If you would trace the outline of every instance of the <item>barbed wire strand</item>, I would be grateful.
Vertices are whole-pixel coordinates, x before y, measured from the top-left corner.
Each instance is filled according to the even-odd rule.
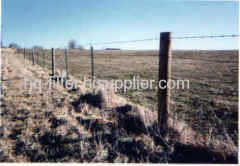
[[[210,38],[219,38],[234,37],[239,37],[239,35],[238,35],[232,34],[234,35],[214,35],[200,36],[191,36],[177,37],[172,37],[172,39],[195,39]]]
[[[146,39],[134,40],[118,41],[104,42],[95,43],[92,43],[84,44],[89,46],[100,45],[108,45],[113,44],[130,43],[140,42],[149,41],[157,41],[155,40],[159,41],[159,38],[150,38]],[[235,37],[239,37],[239,35],[233,34],[231,35],[211,35],[195,36],[186,36],[172,37],[172,39],[198,39],[215,38],[224,38]]]

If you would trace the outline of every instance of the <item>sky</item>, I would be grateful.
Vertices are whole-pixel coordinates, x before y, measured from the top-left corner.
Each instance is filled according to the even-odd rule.
[[[206,35],[238,34],[238,2],[230,1],[208,1],[152,0],[33,0],[2,0],[2,26],[3,46],[13,42],[17,43],[22,47],[42,46],[45,48],[63,48],[67,46],[69,40],[75,39],[79,45],[83,45],[86,49],[89,47],[88,43],[109,42],[113,41],[138,40],[152,38],[159,38],[160,32],[171,31],[173,37],[179,36]],[[216,39],[198,39],[172,40],[172,49],[238,49],[238,38],[218,38]],[[126,49],[159,49],[159,41],[153,41],[130,43],[106,45],[97,45],[93,48],[100,49],[110,47]]]

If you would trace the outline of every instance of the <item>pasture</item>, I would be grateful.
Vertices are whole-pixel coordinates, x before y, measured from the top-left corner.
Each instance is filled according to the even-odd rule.
[[[183,120],[188,124],[196,131],[208,137],[210,136],[222,140],[226,139],[224,131],[218,127],[222,122],[227,132],[237,145],[238,137],[237,131],[238,109],[238,51],[230,51],[226,50],[218,51],[173,51],[172,62],[172,80],[189,80],[190,84],[189,89],[173,89],[171,92],[171,108],[170,113],[172,117]],[[132,80],[133,76],[141,80],[157,80],[158,76],[158,51],[144,51],[122,50],[94,50],[94,61],[95,79],[110,80]],[[73,77],[81,80],[86,76],[91,79],[91,59],[89,50],[68,50],[68,55],[69,75],[75,76]],[[141,89],[137,90],[129,90],[125,93],[122,91],[118,91],[118,94],[124,96],[130,101],[149,108],[153,111],[157,111],[157,88],[148,90]],[[36,55],[37,63],[43,67],[51,69],[51,54],[50,50],[37,50]],[[61,71],[65,71],[64,56],[64,50],[55,50],[56,68]],[[154,87],[158,86],[154,83]],[[31,59],[32,56],[27,57]]]

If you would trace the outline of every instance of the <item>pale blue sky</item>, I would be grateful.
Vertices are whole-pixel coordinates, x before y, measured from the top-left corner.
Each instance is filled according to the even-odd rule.
[[[173,32],[173,36],[198,35],[238,34],[238,2],[210,1],[191,1],[145,0],[3,0],[2,9],[3,39],[4,45],[15,42],[24,47],[30,47],[34,45],[40,45],[47,48],[52,47],[65,47],[70,39],[75,39],[80,44],[84,44],[92,42],[103,42],[151,38],[158,37],[160,32],[169,31]],[[238,49],[238,39],[228,38],[223,39],[203,39],[173,40],[173,49]],[[158,49],[158,41],[149,41],[151,42],[133,43],[96,46],[97,48],[110,47],[116,47],[130,49]]]

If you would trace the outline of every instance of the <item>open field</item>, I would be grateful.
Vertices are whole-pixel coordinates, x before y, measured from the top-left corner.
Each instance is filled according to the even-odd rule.
[[[169,130],[170,135],[167,140],[163,140],[158,136],[156,124],[157,111],[154,107],[157,103],[156,90],[141,90],[124,93],[120,91],[116,94],[108,94],[113,100],[109,107],[103,109],[101,105],[102,101],[99,94],[92,94],[91,89],[67,90],[60,86],[49,90],[44,88],[42,92],[34,91],[29,94],[28,90],[23,88],[23,77],[46,80],[51,72],[50,50],[38,51],[37,63],[41,65],[32,66],[31,61],[24,62],[22,54],[18,54],[8,51],[4,52],[4,59],[9,58],[9,64],[3,66],[3,91],[2,116],[5,132],[0,148],[4,151],[4,155],[7,159],[3,160],[0,152],[0,161],[62,161],[95,162],[174,162],[180,163],[197,162],[207,163],[236,162],[236,147],[238,147],[238,133],[237,129],[238,123],[238,51],[178,51],[173,53],[172,70],[172,79],[190,79],[190,89],[178,90],[172,90],[171,99],[171,112]],[[98,79],[131,79],[134,74],[141,79],[157,79],[158,59],[156,51],[95,51],[95,72]],[[91,71],[89,51],[82,51],[70,50],[69,55],[69,74],[80,80],[86,75],[90,76]],[[56,50],[56,67],[60,70],[64,69],[64,59],[62,50]]]
[[[171,93],[171,110],[172,116],[185,120],[194,129],[205,135],[209,135],[210,130],[214,129],[212,134],[218,138],[223,139],[223,133],[222,129],[217,129],[218,121],[222,121],[234,142],[237,143],[238,138],[237,129],[238,107],[238,51],[174,51],[172,61],[172,80],[190,80],[190,89],[173,89]],[[102,51],[98,50],[94,52],[95,73],[96,79],[111,80],[124,80],[128,79],[132,80],[134,75],[140,80],[146,79],[149,80],[158,80],[158,51],[126,51],[122,50],[118,51]],[[72,50],[68,52],[69,66],[69,73],[76,78],[81,79],[85,76],[91,77],[91,66],[90,51],[86,50],[84,51]],[[148,107],[153,111],[157,111],[157,89],[147,90],[130,90],[125,93],[122,91],[117,92],[126,97],[133,102]],[[39,63],[51,69],[51,62],[50,51],[39,52]],[[55,51],[56,59],[56,67],[64,71],[64,52],[60,50]],[[45,59],[40,58],[45,54]]]

